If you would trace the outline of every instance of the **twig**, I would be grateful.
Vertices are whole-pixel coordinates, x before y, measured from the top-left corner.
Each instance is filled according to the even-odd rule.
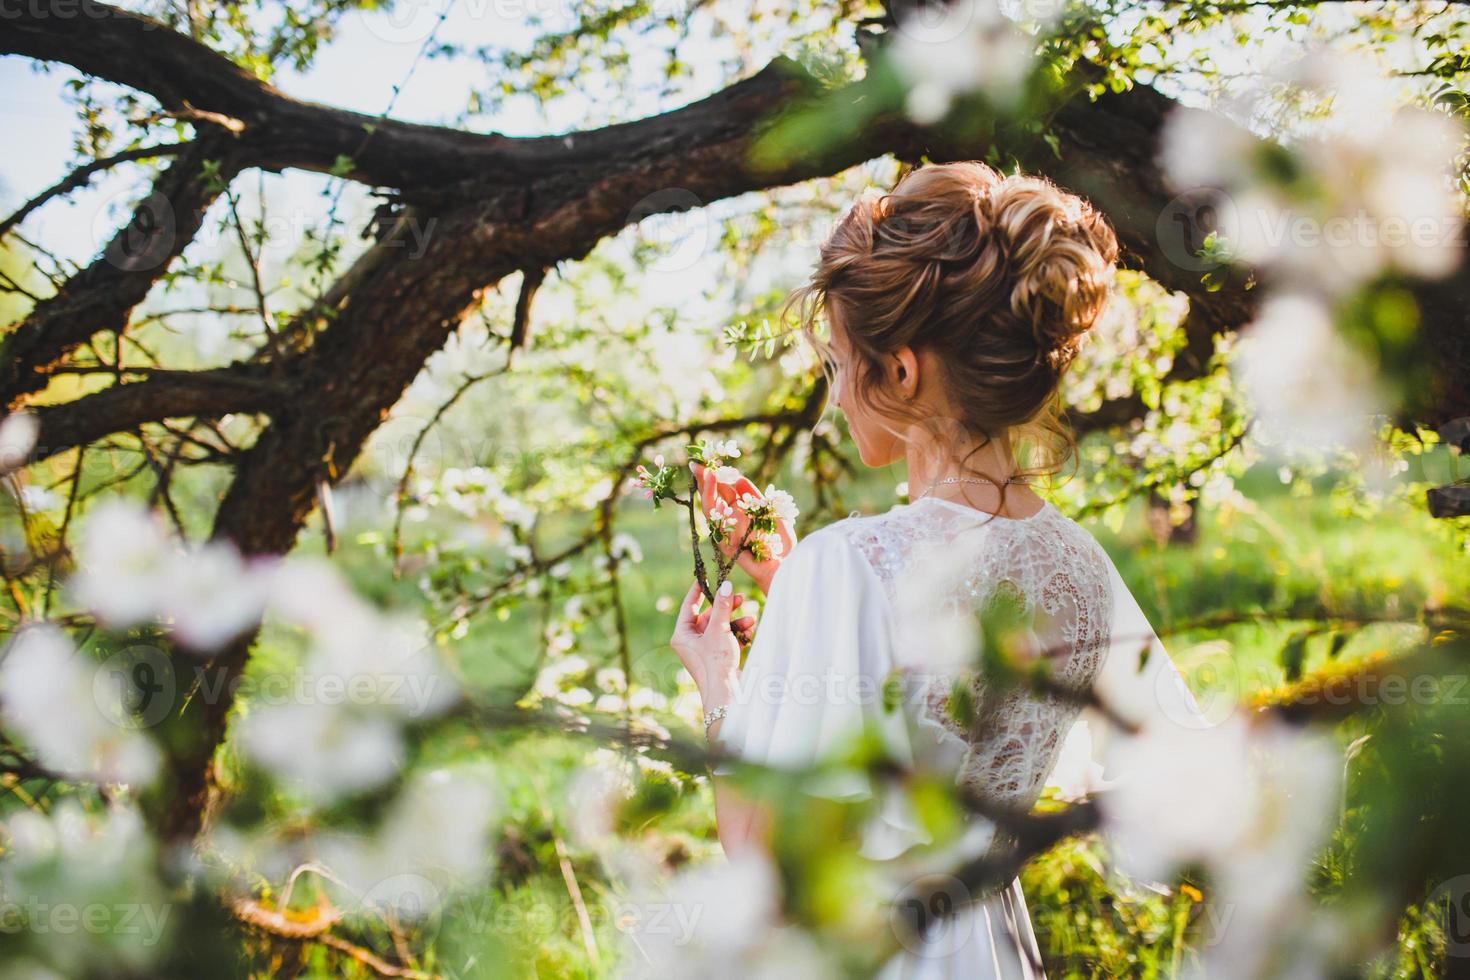
[[[442,403],[416,435],[408,453],[403,472],[398,482],[395,493],[395,516],[392,530],[393,574],[395,579],[401,578],[403,553],[402,540],[402,522],[409,485],[411,481],[417,456],[428,434],[473,386],[486,379],[500,375],[509,370],[510,364],[508,359],[503,366],[497,369],[466,377],[446,401]]]
[[[29,201],[0,223],[0,236],[4,235],[23,221],[31,213],[51,199],[86,186],[93,175],[122,163],[176,154],[192,145],[192,140],[171,144],[163,144],[136,148],[93,161],[76,169],[65,178]]]
[[[600,969],[600,956],[590,917],[566,846],[556,827],[555,818],[546,802],[544,793],[536,780],[537,792],[542,816],[546,823],[558,861],[560,871],[571,901],[578,917],[579,929],[590,964],[594,970]]]

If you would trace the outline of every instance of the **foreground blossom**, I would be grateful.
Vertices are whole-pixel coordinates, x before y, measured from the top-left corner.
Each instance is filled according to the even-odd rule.
[[[960,0],[933,8],[913,7],[899,18],[891,54],[895,68],[908,86],[905,110],[913,121],[926,125],[941,121],[956,98],[978,90],[999,101],[1014,99],[1034,63],[1036,42],[1003,14],[995,0]]]
[[[84,520],[76,546],[77,571],[71,582],[73,597],[108,625],[124,628],[155,619],[172,626],[175,637],[185,646],[205,651],[213,650],[249,629],[261,616],[265,600],[265,581],[257,569],[247,565],[230,545],[214,541],[194,549],[185,548],[154,515],[130,501],[111,500],[98,505]]]
[[[1312,858],[1338,815],[1342,755],[1325,736],[1292,728],[1277,721],[1233,715],[1211,729],[1185,730],[1166,723],[1118,740],[1107,765],[1129,776],[1114,783],[1102,799],[1105,830],[1120,871],[1146,881],[1167,881],[1184,868],[1202,867],[1209,873],[1213,907],[1222,912],[1206,945],[1209,977],[1260,977],[1263,962],[1277,950],[1302,949],[1298,928],[1308,915],[1307,878]]]
[[[775,866],[764,855],[747,850],[726,863],[697,865],[675,877],[665,888],[646,882],[629,897],[615,904],[619,927],[627,939],[624,977],[661,977],[677,975],[817,980],[841,974],[806,932],[779,924],[780,883]]]
[[[59,774],[109,783],[145,785],[153,780],[159,766],[159,752],[149,738],[124,724],[128,714],[122,694],[78,654],[65,634],[50,625],[34,625],[22,628],[9,643],[0,662],[0,718],[34,750],[42,767]]]

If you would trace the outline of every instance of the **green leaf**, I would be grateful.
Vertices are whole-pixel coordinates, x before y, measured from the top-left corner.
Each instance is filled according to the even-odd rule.
[[[1294,634],[1288,639],[1281,652],[1280,661],[1288,681],[1294,681],[1299,680],[1302,674],[1305,658],[1307,641],[1311,635],[1310,631],[1305,630]]]
[[[899,670],[894,669],[885,677],[882,688],[882,708],[885,713],[891,713],[899,707],[903,699],[903,687],[902,676]]]

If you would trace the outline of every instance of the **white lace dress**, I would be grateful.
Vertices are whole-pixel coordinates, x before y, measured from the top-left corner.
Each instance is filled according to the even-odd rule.
[[[1079,711],[1075,700],[1016,687],[987,698],[983,677],[974,686],[978,718],[965,728],[945,709],[963,658],[973,665],[975,636],[953,627],[975,621],[974,610],[1005,589],[1022,602],[1033,629],[1031,654],[1048,658],[1051,676],[1067,687],[1084,690],[1095,679],[1108,645],[1116,571],[1095,538],[1049,503],[1030,518],[1000,518],[956,503],[928,498],[870,517],[847,517],[801,540],[776,575],[720,738],[725,748],[748,760],[774,766],[805,766],[840,745],[865,725],[879,729],[895,756],[915,766],[938,766],[988,799],[1024,809],[1036,803]],[[885,967],[882,977],[1030,978],[1043,976],[1035,939],[1018,881],[973,901],[972,906],[922,943],[912,941]],[[886,801],[863,846],[875,858],[895,857],[927,839],[900,805]],[[904,679],[904,711],[884,709],[883,684],[895,676]],[[992,842],[993,824],[976,819],[965,856],[981,852]],[[822,793],[867,794],[871,783],[857,776],[847,791],[824,784]]]

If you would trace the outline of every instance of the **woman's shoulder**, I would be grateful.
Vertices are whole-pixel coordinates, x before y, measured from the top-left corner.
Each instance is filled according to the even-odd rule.
[[[782,602],[803,605],[839,598],[847,600],[869,592],[878,585],[868,559],[848,534],[847,518],[824,526],[801,537],[779,565],[769,589],[771,600],[779,595]]]
[[[945,564],[970,562],[1001,577],[1048,577],[1058,571],[1089,580],[1106,578],[1111,559],[1093,533],[1049,501],[1027,518],[1003,518],[948,501],[926,500],[896,505],[886,512],[864,515],[854,513],[815,532],[827,536],[825,547],[836,547],[835,538],[862,556],[886,585],[891,583],[916,564],[942,559]]]
[[[802,539],[796,546],[791,557],[796,558],[805,546],[807,558],[819,560],[858,562],[875,574],[887,586],[912,558],[918,543],[929,535],[912,520],[913,516],[904,505],[897,505],[888,511],[866,515],[856,511],[830,523]]]

